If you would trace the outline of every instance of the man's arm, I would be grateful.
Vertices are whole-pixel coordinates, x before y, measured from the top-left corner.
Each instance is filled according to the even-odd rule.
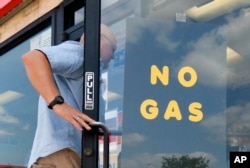
[[[22,60],[24,64],[28,78],[33,86],[38,92],[45,100],[49,104],[58,94],[59,96],[59,92],[53,78],[53,76],[50,64],[46,56],[41,52],[37,50],[33,50],[23,55]],[[92,129],[91,128],[87,123],[95,121],[89,117],[78,110],[69,105],[66,102],[62,104],[56,104],[53,108],[54,112],[59,116],[69,122],[73,125],[79,130],[82,131],[82,127],[83,127],[88,130]]]

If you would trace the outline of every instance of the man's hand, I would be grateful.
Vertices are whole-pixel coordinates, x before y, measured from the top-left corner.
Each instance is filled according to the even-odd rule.
[[[53,109],[56,114],[62,118],[70,123],[80,131],[83,131],[83,127],[84,128],[87,130],[91,130],[91,128],[88,123],[96,121],[94,120],[85,114],[76,109],[69,105],[65,103],[62,104],[58,104],[53,106]]]

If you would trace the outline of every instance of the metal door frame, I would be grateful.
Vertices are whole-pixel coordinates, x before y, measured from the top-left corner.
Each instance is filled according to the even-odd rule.
[[[92,118],[97,121],[99,120],[99,97],[100,65],[100,18],[101,0],[85,0],[84,31],[84,74],[84,86],[83,93],[84,91],[83,98],[83,112]],[[98,133],[99,127],[92,127],[92,131],[83,131],[82,138],[82,163],[81,168],[98,168],[99,149],[98,148],[99,144],[98,143]]]

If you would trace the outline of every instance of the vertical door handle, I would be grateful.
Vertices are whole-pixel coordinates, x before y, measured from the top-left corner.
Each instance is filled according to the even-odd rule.
[[[97,130],[101,131],[97,133],[100,135],[103,135],[104,139],[103,154],[103,168],[109,168],[109,138],[110,132],[106,125],[100,122],[92,122],[88,124],[92,127],[99,128],[101,129],[97,129]]]

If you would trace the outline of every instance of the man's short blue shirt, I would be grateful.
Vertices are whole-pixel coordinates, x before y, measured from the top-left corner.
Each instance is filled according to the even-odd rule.
[[[83,53],[84,49],[82,45],[78,42],[74,41],[67,41],[55,46],[38,49],[47,56],[53,72],[55,81],[60,93],[64,98],[67,103],[81,111],[83,98]],[[58,116],[51,110],[47,107],[47,103],[40,95],[38,106],[38,118],[37,127],[34,140],[30,158],[28,165],[29,168],[39,157],[43,157],[60,150],[66,148],[70,148],[80,155],[81,153],[81,132],[79,131],[69,123]]]

